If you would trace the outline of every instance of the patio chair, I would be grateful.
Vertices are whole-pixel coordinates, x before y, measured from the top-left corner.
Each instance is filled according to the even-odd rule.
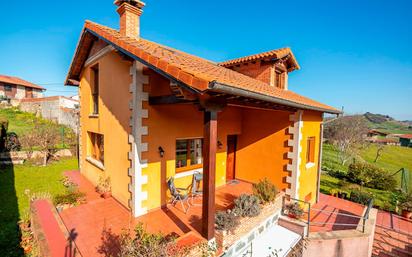
[[[171,202],[171,203],[174,207],[176,203],[179,202],[181,203],[182,208],[185,214],[189,210],[190,206],[190,205],[188,202],[189,193],[182,194],[181,192],[183,191],[187,191],[187,189],[181,188],[176,188],[174,183],[174,179],[172,176],[167,182],[168,187],[172,197]],[[186,209],[184,203],[186,203],[188,207]]]
[[[191,203],[193,206],[197,204],[194,204],[194,198],[198,196],[202,196],[203,192],[203,191],[199,189],[200,185],[200,181],[201,182],[203,178],[203,174],[199,172],[197,172],[193,174],[193,177],[191,189],[191,196],[190,194],[191,199]]]

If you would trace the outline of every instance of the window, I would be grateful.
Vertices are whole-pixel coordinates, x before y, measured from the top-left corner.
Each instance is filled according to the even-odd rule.
[[[7,84],[5,85],[4,86],[4,90],[7,91],[12,91],[12,86]]]
[[[89,156],[95,160],[100,161],[103,165],[104,163],[104,136],[101,134],[90,132],[89,133],[89,139],[90,144],[89,149]]]
[[[99,113],[98,98],[99,100],[99,67],[97,63],[96,65],[91,68],[91,85],[92,101],[91,105],[92,109],[92,114],[96,115],[97,114]]]
[[[179,172],[202,167],[202,139],[180,139],[176,141],[176,172]]]
[[[315,149],[315,137],[308,137],[307,142],[307,150],[306,163],[314,163]]]

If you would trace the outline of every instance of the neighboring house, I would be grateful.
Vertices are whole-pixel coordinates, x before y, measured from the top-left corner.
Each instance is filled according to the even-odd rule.
[[[17,77],[8,76],[4,75],[0,75],[0,96],[12,100],[20,100],[24,98],[38,98],[43,96],[43,93],[46,89],[40,86],[34,84],[30,82],[24,80]]]
[[[412,134],[402,134],[404,135],[400,135],[399,140],[401,146],[408,147],[412,147]]]
[[[384,138],[388,136],[388,133],[384,132],[374,129],[368,131],[367,136],[369,138],[376,139],[380,138]]]
[[[70,127],[76,132],[78,131],[78,115],[79,101],[68,97],[62,96],[52,96],[50,97],[23,99],[20,101],[19,108],[23,111],[35,113],[46,119],[54,121],[59,124],[66,125]]]
[[[190,186],[194,172],[203,172],[203,202],[202,235],[209,240],[214,237],[215,189],[235,179],[254,183],[266,177],[289,196],[313,203],[317,200],[319,190],[322,123],[324,113],[339,114],[339,110],[300,95],[289,90],[288,73],[300,68],[291,50],[284,48],[220,63],[216,63],[139,37],[139,19],[144,5],[139,1],[117,1],[120,20],[120,31],[91,22],[86,22],[65,83],[79,88],[80,104],[80,172],[96,185],[100,176],[110,176],[112,195],[137,217],[166,205],[170,199],[166,181],[173,176],[178,187]]]

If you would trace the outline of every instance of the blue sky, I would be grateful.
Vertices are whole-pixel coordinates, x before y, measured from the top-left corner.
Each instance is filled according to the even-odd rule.
[[[343,106],[346,113],[362,113],[367,111],[391,115],[399,119],[412,119],[412,14],[412,1],[385,1],[381,0],[357,1],[315,1],[280,1],[266,0],[256,1],[212,0],[206,1],[178,0],[147,0],[141,22],[142,37],[215,61],[221,61],[286,46],[291,47],[302,69],[290,74],[289,86],[291,90],[339,108]],[[112,0],[90,0],[50,1],[0,1],[0,74],[14,75],[45,86],[49,95],[68,95],[77,93],[75,88],[64,87],[63,83],[85,18],[117,29],[118,17]]]

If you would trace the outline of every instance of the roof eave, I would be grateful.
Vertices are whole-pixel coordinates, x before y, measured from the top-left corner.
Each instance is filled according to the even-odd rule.
[[[247,90],[238,88],[228,85],[216,81],[212,81],[209,85],[209,89],[218,92],[230,94],[240,96],[246,97],[250,97],[255,99],[273,103],[276,104],[284,105],[300,109],[304,109],[316,111],[333,114],[342,114],[342,112],[336,109],[330,109],[312,106],[310,105],[302,104],[276,97],[265,95],[260,93]]]

